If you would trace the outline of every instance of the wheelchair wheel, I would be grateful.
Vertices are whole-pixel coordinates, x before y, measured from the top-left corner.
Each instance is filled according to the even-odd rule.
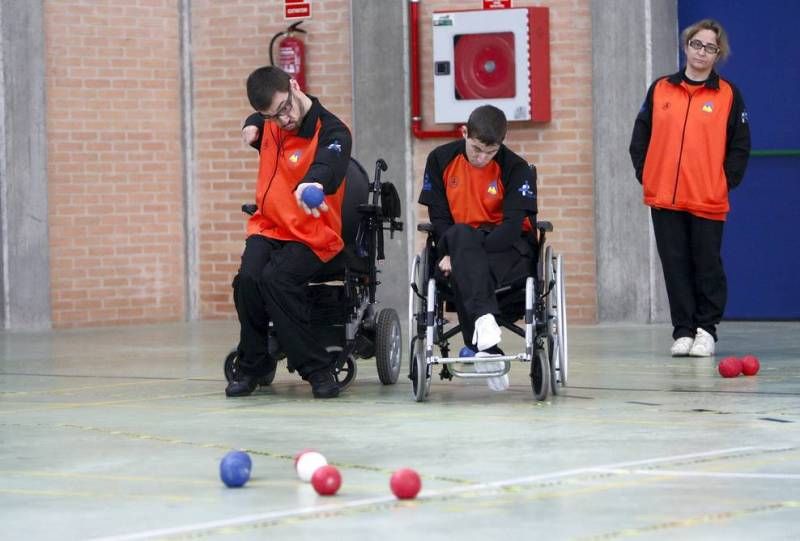
[[[560,367],[559,378],[562,386],[566,386],[568,379],[568,338],[567,315],[566,300],[565,279],[563,258],[560,253],[556,258],[557,288],[559,313],[558,324],[559,353]]]
[[[411,371],[412,393],[416,402],[423,402],[429,394],[431,381],[430,373],[426,361],[425,352],[423,347],[415,347],[410,360]]]
[[[334,361],[332,372],[334,377],[341,390],[347,389],[354,380],[357,373],[357,365],[352,354],[343,359],[338,359],[343,348],[339,346],[329,346],[326,349]]]
[[[549,362],[550,384],[550,390],[554,396],[559,394],[560,381],[559,379],[560,363],[560,358],[558,342],[552,336],[548,336],[547,355]]]
[[[535,400],[540,401],[544,401],[547,397],[550,384],[550,368],[548,356],[544,348],[538,347],[534,358],[531,364],[531,372],[530,374],[532,389]]]
[[[239,374],[239,355],[240,353],[238,349],[233,349],[226,357],[224,364],[224,372],[226,379],[229,383],[237,378]],[[259,379],[258,384],[260,386],[269,386],[273,381],[276,373],[276,369],[272,370]]]
[[[399,317],[395,309],[383,309],[378,314],[376,322],[376,346],[375,357],[379,378],[382,384],[387,385],[396,383],[400,372],[402,351],[402,335]]]
[[[412,262],[409,274],[411,282],[409,288],[408,313],[408,334],[410,338],[410,342],[413,342],[415,336],[421,336],[424,332],[425,311],[426,309],[424,297],[427,291],[427,285],[428,267],[427,263],[428,251],[428,247],[422,253],[416,256]]]

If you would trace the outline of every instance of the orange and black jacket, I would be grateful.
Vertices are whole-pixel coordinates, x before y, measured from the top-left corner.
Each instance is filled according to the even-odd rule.
[[[637,178],[643,186],[645,204],[654,208],[686,211],[703,218],[723,221],[729,209],[728,192],[740,183],[745,171],[750,151],[750,133],[748,115],[742,96],[735,86],[712,71],[709,78],[703,83],[690,82],[682,71],[657,79],[649,88],[645,101],[636,119],[629,150]]]
[[[343,249],[341,208],[344,193],[345,175],[350,158],[352,142],[349,130],[338,118],[321,106],[318,100],[312,97],[312,105],[296,132],[285,131],[275,123],[266,123],[257,115],[250,116],[245,124],[260,127],[260,158],[255,199],[258,208],[248,222],[247,235],[259,235],[283,241],[294,241],[306,244],[324,263],[330,260]],[[323,187],[329,212],[322,212],[320,219],[309,216],[297,205],[294,195],[295,188],[302,182],[319,182]]]
[[[471,166],[466,155],[466,141],[461,139],[435,148],[428,156],[419,203],[428,207],[429,214],[437,239],[441,239],[449,227],[458,222],[489,231],[484,244],[487,252],[498,252],[508,250],[519,238],[521,230],[530,228],[530,222],[524,219],[527,215],[535,223],[537,207],[536,169],[502,144],[491,162],[482,168]],[[443,254],[447,254],[447,247],[440,244]]]

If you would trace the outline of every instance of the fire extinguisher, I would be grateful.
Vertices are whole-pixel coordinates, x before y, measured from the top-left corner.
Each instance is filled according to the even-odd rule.
[[[305,73],[305,46],[302,40],[293,34],[298,33],[306,34],[305,30],[298,28],[303,21],[299,21],[291,25],[284,31],[278,33],[272,37],[269,48],[271,65],[281,68],[297,81],[301,90],[305,92],[306,88]],[[283,36],[286,36],[278,42],[278,61],[276,65],[273,52],[275,41]]]

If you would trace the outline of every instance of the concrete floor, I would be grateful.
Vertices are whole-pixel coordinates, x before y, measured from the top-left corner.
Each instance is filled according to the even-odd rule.
[[[309,386],[281,368],[273,386],[244,399],[225,399],[221,361],[238,334],[234,322],[199,323],[36,333],[0,333],[0,517],[3,539],[367,539],[619,539],[800,539],[800,323],[724,323],[717,357],[755,353],[762,359],[760,375],[726,380],[717,375],[713,360],[673,359],[666,354],[671,341],[666,326],[599,326],[570,328],[570,386],[548,403],[533,402],[526,367],[516,364],[509,392],[492,393],[482,381],[434,382],[428,403],[412,401],[405,358],[399,384],[382,387],[372,361],[361,361],[357,382],[337,400],[312,400]],[[292,457],[300,448],[317,448],[339,467],[345,481],[337,497],[321,497],[294,476]],[[248,449],[254,461],[252,480],[242,489],[226,489],[218,479],[218,461],[230,448]],[[397,502],[388,490],[389,475],[398,467],[415,467],[423,478],[423,491],[416,501]]]

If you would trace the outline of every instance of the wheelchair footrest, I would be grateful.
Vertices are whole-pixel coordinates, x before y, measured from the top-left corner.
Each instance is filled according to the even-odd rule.
[[[453,364],[455,363],[470,364],[482,362],[511,361],[530,362],[530,361],[523,352],[515,355],[502,355],[487,357],[476,357],[472,356],[468,357],[439,357],[435,356],[431,357],[431,364]]]

